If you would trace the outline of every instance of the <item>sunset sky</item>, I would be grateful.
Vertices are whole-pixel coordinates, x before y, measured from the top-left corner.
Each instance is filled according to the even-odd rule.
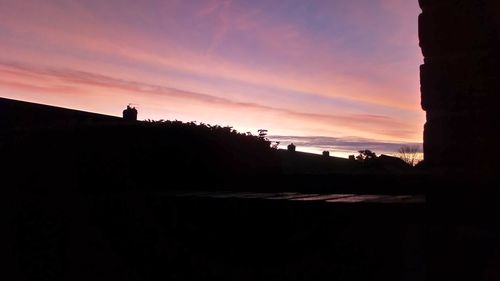
[[[173,119],[232,126],[239,131],[257,133],[257,129],[268,129],[272,140],[281,140],[284,145],[293,141],[299,150],[319,153],[327,148],[334,155],[345,156],[359,149],[369,148],[378,153],[394,153],[402,143],[421,143],[425,116],[420,107],[419,66],[422,62],[417,36],[418,0],[132,0],[0,0],[0,97],[11,98],[119,116],[124,107],[130,103],[139,108],[139,119]]]

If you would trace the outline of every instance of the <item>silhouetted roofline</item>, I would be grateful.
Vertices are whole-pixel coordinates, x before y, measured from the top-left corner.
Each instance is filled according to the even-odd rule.
[[[85,114],[89,114],[103,117],[110,118],[122,119],[120,116],[116,115],[108,115],[100,113],[87,111],[80,110],[76,109],[68,108],[57,106],[45,104],[32,102],[28,101],[19,100],[0,97],[0,103],[4,102],[16,103],[34,106],[38,106],[43,107],[47,109],[59,110],[70,111],[77,113]]]
[[[123,122],[123,119],[120,117],[91,112],[48,105],[25,101],[11,99],[0,97],[0,130],[25,129],[30,129],[52,127],[68,127],[77,126],[83,124],[98,124],[118,122]]]

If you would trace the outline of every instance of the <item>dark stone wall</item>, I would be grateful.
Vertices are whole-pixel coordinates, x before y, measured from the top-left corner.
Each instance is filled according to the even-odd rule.
[[[421,69],[421,104],[427,116],[424,132],[424,150],[426,162],[430,167],[443,168],[449,171],[469,171],[475,174],[495,173],[500,166],[500,162],[493,153],[500,142],[500,64],[499,54],[500,48],[500,0],[419,0],[422,13],[419,17],[419,34],[420,46],[425,59]]]

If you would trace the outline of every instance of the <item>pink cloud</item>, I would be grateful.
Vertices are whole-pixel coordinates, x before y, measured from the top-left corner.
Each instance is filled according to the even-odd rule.
[[[329,133],[342,130],[348,134],[366,134],[387,138],[421,138],[422,118],[415,120],[404,120],[421,112],[419,105],[418,72],[419,54],[401,61],[369,62],[346,49],[337,38],[324,38],[320,40],[296,20],[280,21],[263,17],[264,10],[243,8],[238,1],[162,1],[154,9],[161,17],[155,18],[143,10],[145,4],[131,1],[134,9],[118,6],[113,1],[95,2],[68,1],[60,2],[47,1],[43,6],[36,1],[4,1],[0,5],[0,30],[12,35],[4,37],[0,49],[0,59],[25,63],[11,68],[3,67],[1,88],[36,97],[40,101],[51,100],[74,106],[87,103],[91,98],[101,102],[90,109],[112,112],[110,108],[128,100],[136,99],[147,105],[153,117],[163,113],[158,103],[168,108],[175,104],[177,113],[183,116],[195,116],[224,120],[224,114],[238,118],[251,127],[252,118],[266,124],[297,131]],[[318,97],[333,98],[353,104],[363,104],[363,108],[375,108],[366,114],[332,105],[321,110],[301,104],[282,103],[270,98],[253,96],[253,92],[265,88],[272,96],[274,90],[283,94],[283,100],[297,91],[313,99]],[[386,0],[381,6],[405,24],[383,38],[383,43],[402,47],[411,45],[410,21],[404,18],[410,16],[403,6]],[[360,9],[351,3],[347,10],[351,20],[359,20],[359,26],[374,20],[369,9]],[[405,113],[400,115],[374,110],[382,107]],[[252,117],[244,118],[236,113],[242,109]],[[22,69],[23,65],[38,65],[38,69]],[[63,93],[71,91],[67,96],[74,100],[65,102]],[[239,89],[228,87],[229,82],[239,84]],[[189,30],[182,25],[182,21],[189,21]],[[230,40],[241,37],[248,39],[240,42]],[[250,47],[241,42],[252,42]],[[197,28],[211,25],[209,29]]]
[[[228,60],[222,56],[213,54],[209,57],[192,50],[176,47],[176,43],[163,39],[159,41],[149,38],[132,29],[123,32],[119,29],[107,28],[96,19],[88,22],[65,19],[63,23],[68,24],[72,29],[83,30],[78,33],[32,24],[15,21],[10,23],[16,28],[35,35],[41,36],[40,40],[52,46],[63,45],[68,47],[74,52],[88,52],[105,57],[113,57],[152,66],[164,67],[208,77],[226,79],[265,86],[312,93],[318,95],[341,98],[376,104],[381,104],[411,110],[420,110],[414,106],[414,99],[409,100],[399,95],[391,95],[400,91],[389,90],[387,85],[379,85],[371,83],[365,83],[360,77],[345,75],[337,69],[328,64],[324,65],[322,60],[309,61],[309,59],[296,61],[291,65],[277,66],[270,67],[265,65],[253,66]],[[245,31],[268,49],[275,53],[304,54],[311,54],[316,53],[327,54],[336,50],[329,50],[327,46],[311,45],[312,40],[304,35],[305,33],[295,26],[286,24],[282,25],[266,26],[254,19],[248,18],[247,21],[253,21],[258,24],[241,24],[236,26],[254,27]],[[227,33],[228,23],[239,22],[230,17],[227,8],[223,8],[224,19],[229,16],[229,20],[222,21],[221,33]],[[360,69],[369,69],[370,65],[358,62],[354,62],[350,67]],[[216,34],[213,42],[220,40],[221,36]],[[228,7],[230,2],[222,2],[223,7]],[[381,89],[381,86],[386,88],[374,93],[374,89]],[[294,65],[302,65],[295,70]],[[50,9],[47,16],[52,16]]]
[[[138,102],[144,104],[154,103],[163,98],[170,100],[174,99],[178,102],[190,101],[219,109],[240,110],[244,112],[266,112],[279,115],[281,119],[290,119],[306,123],[317,123],[326,127],[331,126],[361,130],[372,131],[380,135],[384,135],[386,130],[384,127],[391,128],[392,132],[388,136],[397,136],[396,132],[401,132],[400,137],[407,137],[408,135],[404,129],[406,125],[386,116],[361,114],[340,115],[324,114],[316,114],[294,111],[282,108],[263,105],[256,103],[239,102],[206,94],[183,91],[178,89],[126,80],[88,72],[76,71],[68,69],[46,69],[18,64],[0,64],[0,73],[10,73],[9,81],[0,80],[0,88],[9,88],[32,93],[56,95],[62,93],[68,93],[82,95],[97,95],[105,97],[107,92],[112,92],[113,99],[109,99],[106,103],[115,107],[120,106],[114,99],[118,93],[127,93],[127,98],[132,98],[133,103]],[[169,108],[169,102],[163,99],[165,108]],[[22,82],[8,82],[16,79]],[[148,95],[137,95],[142,93]],[[122,99],[124,103],[129,103]],[[29,86],[33,84],[38,86]]]

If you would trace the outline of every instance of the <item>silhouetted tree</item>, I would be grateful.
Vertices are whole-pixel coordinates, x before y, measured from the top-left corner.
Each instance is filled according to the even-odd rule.
[[[267,140],[267,136],[268,130],[264,129],[259,129],[258,132],[258,134],[259,132],[258,137],[264,140]]]
[[[367,162],[376,159],[377,157],[376,153],[371,151],[372,150],[365,149],[367,150],[358,150],[359,154],[360,155],[356,156],[356,160],[360,161],[361,162]]]
[[[422,159],[422,155],[420,152],[420,147],[417,145],[405,145],[399,148],[397,156],[401,159],[407,163],[412,166],[414,166],[419,163]]]

